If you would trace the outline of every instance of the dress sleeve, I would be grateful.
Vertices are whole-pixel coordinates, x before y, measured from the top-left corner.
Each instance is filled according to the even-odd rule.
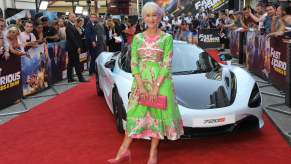
[[[160,72],[159,71],[159,76],[163,76],[165,77],[169,75],[171,68],[172,59],[173,53],[173,38],[170,34],[165,40],[164,46],[164,50],[162,66]]]
[[[137,52],[138,47],[137,36],[135,35],[132,42],[131,49],[131,67],[132,75],[139,74],[140,72],[139,66],[138,64],[139,62],[139,58]]]

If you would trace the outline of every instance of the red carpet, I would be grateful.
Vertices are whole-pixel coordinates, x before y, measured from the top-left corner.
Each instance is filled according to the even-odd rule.
[[[0,164],[105,164],[108,158],[113,157],[119,146],[122,140],[123,136],[118,134],[115,129],[113,117],[109,111],[104,100],[96,95],[94,81],[82,84],[38,106],[31,111],[1,126],[0,127]],[[199,139],[174,141],[164,141],[160,146],[160,153],[159,155],[161,164],[223,164],[267,164],[271,163],[280,164],[291,164],[291,149],[286,142],[276,130],[269,120],[266,119],[266,125],[261,131],[244,132],[232,135]],[[138,140],[132,146],[133,160],[133,164],[146,163],[148,153],[148,149],[150,145],[148,141]]]

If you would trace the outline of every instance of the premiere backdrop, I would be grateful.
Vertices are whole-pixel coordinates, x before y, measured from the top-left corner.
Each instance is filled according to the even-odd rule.
[[[207,9],[214,11],[222,10],[228,8],[228,4],[229,0],[163,0],[162,6],[165,10],[166,11],[173,14],[177,14],[178,15],[182,13],[186,13],[190,12],[192,13],[196,13],[199,11],[204,11]],[[143,0],[144,4],[151,1],[157,1],[155,0]],[[160,1],[162,0],[158,0]]]
[[[37,46],[37,48],[31,48],[27,51],[27,55],[21,56],[21,64],[22,80],[23,96],[27,96],[35,93],[44,89],[48,87],[49,81],[52,81],[49,78],[50,73],[52,68],[50,62],[51,64],[51,60],[48,56],[47,45],[43,43],[43,44]]]
[[[17,56],[13,54],[11,54],[8,56],[4,56],[4,54],[3,54],[1,55],[0,56],[0,104],[0,109],[3,108],[8,105],[21,98],[22,96],[21,75],[21,66],[20,57]]]

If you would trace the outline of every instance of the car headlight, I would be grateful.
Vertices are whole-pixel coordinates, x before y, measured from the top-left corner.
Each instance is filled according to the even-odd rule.
[[[261,104],[261,97],[258,85],[256,84],[255,84],[252,90],[248,104],[248,105],[250,108],[254,108],[260,106]]]

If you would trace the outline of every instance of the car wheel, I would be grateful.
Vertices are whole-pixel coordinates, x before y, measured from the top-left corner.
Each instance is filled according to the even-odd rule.
[[[100,87],[99,81],[99,77],[97,69],[96,71],[96,87],[97,95],[99,96],[103,96],[103,92]]]
[[[124,133],[123,123],[123,119],[124,117],[125,111],[122,100],[118,93],[116,89],[114,89],[113,94],[113,100],[112,98],[113,103],[113,107],[115,120],[117,131],[120,133]]]

